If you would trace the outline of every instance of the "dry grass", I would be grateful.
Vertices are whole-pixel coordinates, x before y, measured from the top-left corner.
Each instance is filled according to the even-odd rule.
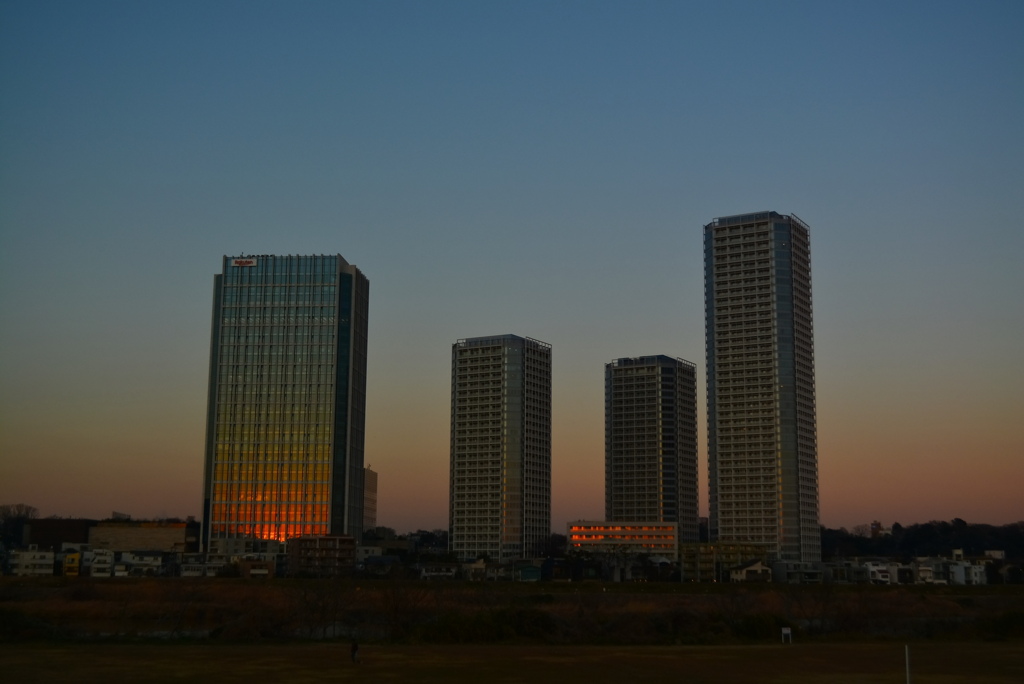
[[[799,644],[792,646],[638,647],[561,646],[428,646],[364,645],[360,664],[350,663],[348,643],[229,645],[97,643],[93,644],[0,646],[0,668],[4,681],[31,683],[60,681],[91,682],[144,681],[150,684],[199,681],[232,682],[452,682],[460,679],[492,683],[632,682],[650,680],[688,683],[837,684],[904,683],[904,649],[900,644]],[[1024,680],[1024,643],[923,643],[910,645],[914,684],[1016,684]]]
[[[946,641],[955,643],[1024,639],[1024,587],[818,587],[643,584],[639,585],[468,583],[428,583],[412,581],[279,581],[148,579],[106,581],[0,578],[0,649],[3,642],[95,640],[99,638],[138,639],[207,637],[218,644],[317,639],[355,633],[367,640],[407,644],[528,644],[652,646],[774,644],[781,627],[792,627],[799,641],[862,642]]]

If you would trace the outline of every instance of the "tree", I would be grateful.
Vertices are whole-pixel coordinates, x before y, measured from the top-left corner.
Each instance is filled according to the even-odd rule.
[[[0,523],[3,523],[10,519],[33,519],[38,517],[39,513],[38,509],[32,506],[22,503],[16,504],[8,504],[0,505]]]
[[[542,555],[549,557],[561,557],[565,556],[567,547],[567,539],[566,535],[552,533],[546,541],[542,550]]]
[[[35,507],[21,503],[0,505],[0,543],[6,546],[20,545],[23,537],[24,526],[29,520],[38,518],[39,512]]]

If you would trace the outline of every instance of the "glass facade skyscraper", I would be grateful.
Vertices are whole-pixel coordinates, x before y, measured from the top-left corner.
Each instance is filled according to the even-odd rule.
[[[809,229],[799,218],[770,211],[717,218],[704,227],[710,510],[709,526],[712,541],[749,542],[764,545],[772,557],[786,561],[820,561],[815,391]]]
[[[298,256],[251,255],[224,258],[222,274],[215,274],[204,479],[204,545],[217,538],[256,538],[282,541],[300,535],[362,535],[368,296],[368,279],[340,255]]]
[[[659,355],[634,358],[620,358],[605,365],[605,515],[608,522],[678,522],[679,540],[686,542],[699,542],[696,388],[696,369],[693,363],[681,359]]]
[[[510,335],[459,340],[452,348],[452,363],[449,549],[461,560],[474,560],[485,555],[492,561],[501,562],[540,555],[551,534],[551,346],[533,339]]]

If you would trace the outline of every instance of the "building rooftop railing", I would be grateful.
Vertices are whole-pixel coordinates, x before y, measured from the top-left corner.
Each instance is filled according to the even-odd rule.
[[[780,214],[774,211],[766,211],[728,216],[715,218],[708,224],[704,227],[718,227],[768,221],[772,219],[778,219],[789,220],[798,224],[805,229],[809,229],[809,227],[804,221],[794,214],[786,215]]]
[[[511,334],[500,335],[470,338],[458,339],[456,343],[457,347],[468,347],[491,346],[503,341],[514,340],[519,340],[534,344],[542,348],[550,349],[552,345],[532,338],[519,336]]]
[[[678,357],[671,357],[664,355],[648,355],[637,357],[626,357],[613,360],[607,364],[611,367],[643,366],[656,364],[660,361],[678,362],[688,367],[695,368],[697,364]]]

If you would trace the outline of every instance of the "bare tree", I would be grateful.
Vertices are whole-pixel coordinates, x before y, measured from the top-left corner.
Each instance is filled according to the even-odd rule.
[[[22,503],[16,504],[6,504],[0,505],[0,524],[4,524],[9,520],[26,520],[38,518],[39,514],[38,508]]]

